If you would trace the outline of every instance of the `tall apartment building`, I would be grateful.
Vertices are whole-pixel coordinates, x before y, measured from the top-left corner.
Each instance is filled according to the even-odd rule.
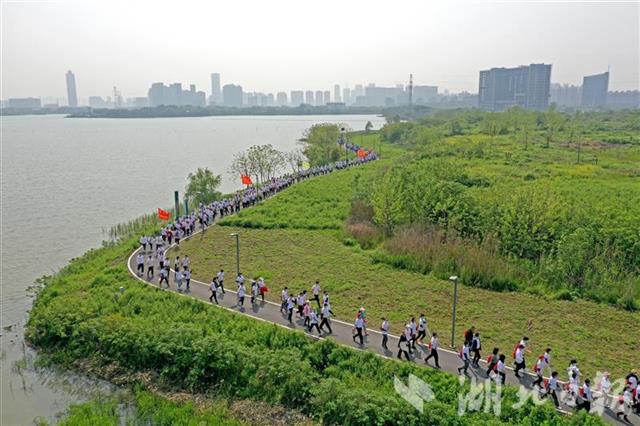
[[[304,92],[302,91],[291,91],[290,96],[290,98],[291,106],[295,107],[300,106],[300,105],[305,103],[304,98]]]
[[[586,76],[583,79],[582,94],[582,99],[581,106],[584,108],[595,108],[604,107],[606,103],[609,83],[609,71],[601,74]]]
[[[211,89],[210,104],[215,105],[220,105],[222,102],[222,97],[220,81],[220,73],[211,73]]]
[[[532,64],[513,68],[493,68],[489,70],[480,71],[479,80],[479,107],[493,111],[501,111],[513,106],[520,106],[524,108],[536,110],[543,110],[547,108],[549,103],[551,64]]]
[[[75,76],[73,72],[70,69],[66,74],[66,84],[67,92],[68,106],[73,107],[77,107],[78,105],[76,85]]]

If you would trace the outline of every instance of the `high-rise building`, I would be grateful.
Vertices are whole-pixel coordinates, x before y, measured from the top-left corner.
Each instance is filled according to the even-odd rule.
[[[276,96],[276,105],[279,106],[286,106],[288,102],[287,98],[287,94],[284,92],[278,92]]]
[[[420,105],[420,104],[425,105],[424,104],[436,102],[438,95],[438,86],[428,86],[424,85],[420,86],[413,86],[412,99],[412,103]]]
[[[291,91],[290,95],[291,105],[291,106],[295,107],[299,106],[304,103],[304,92],[302,91]]]
[[[238,85],[231,84],[223,85],[222,92],[223,102],[225,106],[241,107],[243,103],[243,93],[242,86]]]
[[[636,109],[640,108],[640,91],[636,90],[631,91],[616,91],[608,92],[607,97],[607,107],[615,109]]]
[[[585,108],[595,108],[604,107],[606,103],[609,80],[609,71],[601,74],[586,76],[583,79],[582,94],[582,100],[581,105]]]
[[[343,88],[342,93],[342,101],[346,104],[344,105],[348,105],[352,103],[351,94],[351,90],[348,88]]]
[[[323,100],[325,105],[331,102],[331,95],[329,90],[327,90],[323,92]]]
[[[77,107],[78,105],[76,85],[75,76],[70,69],[66,74],[66,82],[67,94],[68,106],[73,107]]]
[[[314,105],[314,95],[313,91],[309,90],[308,89],[305,93],[305,103],[309,105]]]
[[[403,87],[378,87],[370,85],[365,88],[365,92],[364,96],[358,96],[357,101],[359,105],[374,106],[388,106],[406,104],[408,101],[408,97]]]
[[[211,89],[210,104],[215,105],[220,105],[222,102],[221,90],[220,81],[220,73],[211,73]]]
[[[41,108],[41,98],[9,98],[7,104],[8,108],[23,109],[36,109]]]
[[[547,64],[531,64],[527,66],[521,66],[514,68],[494,68],[480,72],[479,83],[479,107],[493,111],[501,111],[516,105],[527,109],[542,110],[548,108],[550,87],[551,65]]]
[[[323,92],[324,91],[318,90],[315,93],[315,104],[316,106],[320,106],[324,105]]]
[[[582,95],[582,88],[579,86],[564,84],[552,83],[550,87],[550,102],[555,104],[559,107],[563,107],[574,108],[580,106]]]
[[[352,98],[356,98],[359,96],[363,96],[365,95],[363,85],[361,84],[357,84],[356,83],[355,88],[352,94]]]
[[[336,84],[335,86],[334,84],[334,89],[333,102],[342,102],[341,95],[340,85]]]
[[[191,83],[189,90],[182,90],[182,83],[174,83],[166,87],[162,82],[153,83],[153,84],[152,85],[148,92],[148,101],[149,105],[154,107],[163,105],[168,106],[170,105],[175,106],[206,106],[206,94],[202,91],[197,91],[195,85]]]

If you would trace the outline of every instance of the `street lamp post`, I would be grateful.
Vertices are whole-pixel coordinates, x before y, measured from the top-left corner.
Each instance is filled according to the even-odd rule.
[[[448,279],[454,283],[454,294],[453,298],[452,319],[452,324],[451,343],[451,347],[455,347],[455,328],[456,318],[457,298],[458,276],[450,276]]]
[[[236,240],[236,257],[237,275],[241,274],[240,273],[240,245],[239,234],[237,233],[231,233],[230,236],[234,236]]]

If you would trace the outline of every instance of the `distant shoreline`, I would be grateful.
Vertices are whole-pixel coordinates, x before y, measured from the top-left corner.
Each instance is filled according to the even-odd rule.
[[[181,106],[169,106],[149,107],[134,109],[78,108],[72,109],[65,107],[51,109],[21,110],[2,108],[1,116],[22,115],[42,115],[65,114],[65,118],[168,118],[191,117],[228,116],[287,116],[336,115],[377,115],[389,117],[406,112],[406,106],[394,107],[365,107],[343,106],[318,106],[302,105],[298,107],[203,107]],[[421,113],[426,114],[431,108],[413,106],[414,112],[419,109]]]

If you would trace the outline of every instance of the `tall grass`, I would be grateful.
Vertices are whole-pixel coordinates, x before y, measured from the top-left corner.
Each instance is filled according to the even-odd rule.
[[[389,264],[396,267],[426,274],[431,273],[442,279],[446,279],[452,275],[459,275],[463,283],[472,286],[499,291],[513,291],[519,288],[518,282],[522,279],[525,273],[523,269],[513,265],[500,255],[498,241],[492,236],[488,236],[481,242],[452,235],[439,228],[414,225],[400,230],[392,237],[384,242],[383,249],[374,255],[374,261]]]

